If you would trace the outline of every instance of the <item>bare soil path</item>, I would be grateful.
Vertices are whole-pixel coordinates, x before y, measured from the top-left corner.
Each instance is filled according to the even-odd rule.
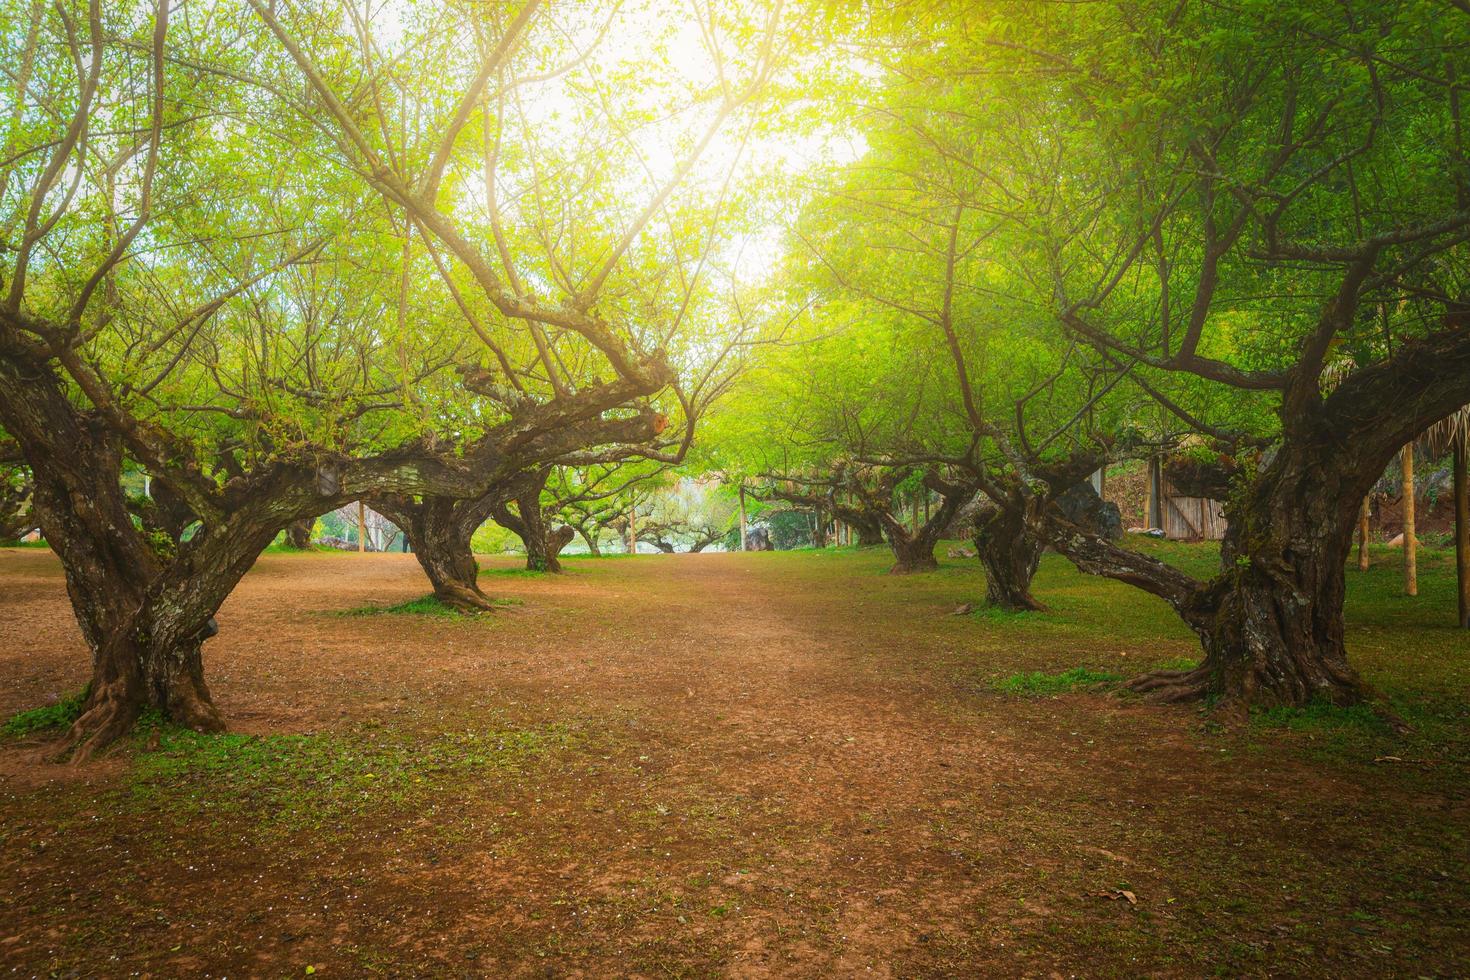
[[[1211,732],[1193,711],[1159,709],[1092,691],[1029,699],[996,692],[992,680],[1010,673],[1085,665],[1122,670],[1193,653],[1190,638],[1128,590],[1082,580],[1049,564],[1044,580],[1060,611],[1028,620],[947,615],[984,589],[977,569],[952,563],[935,576],[886,579],[881,555],[701,555],[572,561],[564,577],[516,575],[512,560],[487,561],[487,591],[517,603],[485,620],[344,612],[417,598],[426,588],[411,555],[266,555],[223,609],[205,661],[216,699],[242,740],[140,739],[120,755],[79,771],[39,763],[37,740],[0,746],[0,970],[19,975],[361,976],[852,975],[1454,975],[1467,969],[1466,784],[1462,768],[1391,768],[1354,755],[1319,757],[1299,738]],[[42,551],[0,551],[0,715],[34,706],[81,686],[86,660],[54,558]]]

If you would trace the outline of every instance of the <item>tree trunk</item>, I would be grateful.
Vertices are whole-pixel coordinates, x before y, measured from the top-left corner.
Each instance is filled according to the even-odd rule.
[[[889,543],[895,557],[895,563],[889,568],[889,574],[909,574],[934,571],[938,569],[938,563],[934,555],[933,543],[927,540],[924,535],[913,535],[905,533],[901,535],[890,534]]]
[[[1470,436],[1462,432],[1453,449],[1453,489],[1455,501],[1455,545],[1458,593],[1458,623],[1461,628],[1470,629],[1470,473],[1466,473],[1470,465],[1466,460],[1470,455]]]
[[[479,586],[479,568],[472,549],[472,536],[486,518],[491,505],[486,499],[466,500],[440,496],[425,496],[418,500],[402,495],[373,498],[373,509],[386,517],[399,527],[431,584],[435,597],[448,606],[468,612],[481,612],[493,609],[493,602]]]
[[[1411,443],[1403,447],[1401,456],[1402,474],[1404,579],[1406,595],[1416,596],[1418,592],[1417,575],[1417,549],[1415,521],[1415,494],[1413,444]]]
[[[1367,690],[1347,661],[1344,643],[1345,568],[1362,498],[1386,459],[1345,461],[1340,471],[1321,464],[1319,447],[1285,448],[1227,508],[1228,524],[1221,551],[1221,573],[1203,583],[1172,567],[1061,520],[1062,533],[1056,533],[1058,510],[1047,511],[1049,541],[1084,571],[1120,579],[1166,599],[1200,639],[1205,657],[1195,669],[1151,673],[1129,683],[1133,690],[1170,701],[1207,698],[1232,711],[1249,706],[1301,706],[1318,700],[1344,706],[1364,700]]]
[[[568,525],[561,525],[551,531],[543,520],[536,520],[522,539],[527,553],[526,569],[533,571],[559,573],[563,571],[559,558],[560,553],[575,535],[574,529]]]
[[[596,557],[601,557],[601,553],[599,544],[597,540],[598,536],[597,531],[589,531],[585,525],[578,525],[575,529],[576,533],[582,537],[588,548],[589,555]]]
[[[1360,506],[1358,525],[1358,571],[1367,571],[1370,566],[1369,541],[1370,535],[1370,498],[1365,495]]]
[[[299,521],[292,522],[285,531],[286,542],[289,547],[299,550],[308,550],[311,545],[311,536],[315,523],[315,519],[304,519]]]
[[[739,550],[743,552],[748,550],[747,539],[748,533],[747,514],[744,481],[742,480],[738,493],[739,500],[740,532]]]
[[[60,753],[81,762],[128,731],[144,708],[156,708],[169,720],[198,730],[217,731],[225,727],[203,680],[199,645],[217,631],[212,616],[280,526],[242,528],[222,539],[229,550],[216,549],[204,562],[157,551],[133,521],[121,483],[122,449],[118,438],[73,408],[52,372],[46,368],[27,369],[0,356],[0,424],[23,446],[33,477],[32,504],[43,533],[60,558],[77,622],[93,655],[93,673],[83,711],[64,739]]]
[[[559,573],[563,570],[558,555],[576,534],[570,525],[563,525],[551,531],[541,505],[541,496],[551,472],[549,466],[522,476],[514,492],[514,511],[508,505],[510,500],[501,500],[494,503],[490,511],[496,521],[520,537],[527,556],[526,568],[531,571]]]
[[[976,516],[974,542],[978,556],[986,571],[988,603],[995,607],[1013,611],[1042,611],[1045,607],[1031,595],[1030,589],[1044,546],[1042,539],[1028,526],[1023,514],[1013,508],[1003,508],[992,505],[979,511]]]
[[[941,505],[928,521],[912,532],[906,527],[901,515],[883,511],[877,515],[896,560],[889,574],[906,574],[938,570],[938,563],[934,555],[940,536],[949,526],[962,505],[975,495],[974,484],[949,484],[930,473],[926,478],[926,487],[939,488],[942,498]]]

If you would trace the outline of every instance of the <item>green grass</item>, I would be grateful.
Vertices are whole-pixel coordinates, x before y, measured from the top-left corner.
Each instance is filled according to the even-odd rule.
[[[123,794],[135,805],[164,812],[179,820],[202,817],[237,819],[260,830],[329,830],[354,815],[419,802],[445,791],[457,782],[494,773],[521,772],[542,754],[571,745],[579,736],[564,724],[525,729],[491,727],[423,735],[369,726],[343,733],[266,735],[202,734],[149,720],[140,726],[132,741],[139,750]],[[143,747],[156,738],[156,746]]]
[[[1384,735],[1391,733],[1391,727],[1383,716],[1369,705],[1337,706],[1327,702],[1314,702],[1302,707],[1276,707],[1252,714],[1252,723],[1260,727],[1284,729],[1301,732],[1328,732],[1342,730],[1352,730],[1363,734]]]
[[[451,620],[468,620],[477,618],[476,614],[466,612],[445,603],[432,594],[392,605],[383,605],[371,604],[342,611],[338,614],[346,616],[401,615],[430,617]],[[506,599],[495,599],[492,603],[498,607],[518,605],[520,600]]]
[[[506,568],[481,568],[480,575],[490,575],[512,577],[532,578],[534,579],[541,578],[553,573],[543,570],[534,570],[523,567],[510,567]]]
[[[1056,673],[1050,674],[1041,671],[1017,673],[1001,679],[995,683],[996,689],[1004,693],[1032,696],[1042,696],[1058,694],[1084,688],[1090,688],[1113,684],[1122,680],[1122,675],[1108,671],[1101,671],[1080,667]]]
[[[69,727],[80,715],[88,694],[88,687],[55,703],[16,713],[0,727],[0,738],[18,738],[41,731]]]

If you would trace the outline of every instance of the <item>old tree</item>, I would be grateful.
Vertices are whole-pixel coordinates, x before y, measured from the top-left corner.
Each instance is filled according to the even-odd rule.
[[[30,4],[26,21],[7,33],[5,164],[0,191],[0,426],[29,470],[34,515],[63,564],[73,607],[95,663],[86,703],[65,744],[80,759],[125,733],[146,706],[200,731],[223,727],[206,685],[200,651],[217,609],[263,548],[290,524],[366,496],[418,511],[420,555],[440,594],[468,604],[483,601],[443,502],[485,501],[553,462],[603,452],[675,453],[698,395],[685,391],[680,337],[714,233],[684,236],[685,223],[718,217],[700,155],[727,127],[742,123],[772,66],[772,20],[761,12],[710,25],[709,44],[727,44],[726,30],[757,42],[720,59],[725,84],[712,92],[673,74],[604,92],[594,51],[614,21],[571,22],[533,2],[515,10],[404,4],[392,25],[291,4],[173,4]],[[653,100],[675,106],[649,144],[630,139]],[[146,474],[154,492],[141,503],[124,488],[124,470]],[[589,129],[620,134],[591,158],[580,151]],[[672,163],[656,169],[641,154],[666,145]]]

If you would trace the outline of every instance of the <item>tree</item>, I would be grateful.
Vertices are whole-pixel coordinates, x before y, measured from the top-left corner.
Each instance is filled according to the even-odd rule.
[[[1083,570],[1119,579],[1163,597],[1199,636],[1205,656],[1198,668],[1140,677],[1133,688],[1168,699],[1214,698],[1229,706],[1357,702],[1368,692],[1348,661],[1343,638],[1344,566],[1361,501],[1398,449],[1470,398],[1470,312],[1466,309],[1467,171],[1459,121],[1460,83],[1470,65],[1470,19],[1448,5],[1405,2],[1271,5],[1092,4],[1044,17],[1021,5],[996,11],[996,22],[971,22],[959,61],[984,57],[999,81],[987,91],[996,115],[1012,119],[1018,144],[1044,146],[1004,189],[1026,230],[1056,316],[1071,337],[1136,378],[1161,406],[1233,449],[1220,473],[1229,524],[1218,574],[1205,582],[1101,538],[1048,511],[1048,540]],[[1177,378],[1256,395],[1274,409],[1276,425],[1244,434],[1198,417],[1162,390]],[[994,42],[1000,21],[1029,37],[1024,49]]]
[[[553,461],[629,439],[655,453],[665,451],[660,413],[648,406],[677,376],[668,358],[684,315],[663,315],[667,273],[694,260],[684,248],[657,262],[658,249],[674,236],[647,231],[685,205],[672,196],[700,155],[691,151],[634,214],[610,208],[575,229],[563,208],[626,195],[643,171],[631,146],[562,174],[584,190],[557,198],[535,178],[514,214],[495,208],[496,160],[512,157],[529,171],[569,148],[517,122],[507,102],[566,75],[523,71],[566,50],[559,25],[528,32],[540,9],[531,3],[511,22],[431,5],[406,18],[399,57],[378,60],[388,44],[366,19],[316,20],[314,11],[257,4],[251,17],[224,6],[175,25],[168,5],[90,3],[79,23],[68,6],[32,5],[25,30],[2,32],[18,70],[0,82],[14,107],[0,194],[4,265],[0,275],[0,428],[17,444],[34,479],[34,512],[65,568],[72,604],[94,659],[87,703],[64,744],[80,760],[125,732],[145,706],[200,731],[224,726],[205,684],[199,645],[216,630],[213,614],[262,549],[290,524],[367,496],[477,498]],[[704,142],[749,105],[769,65],[769,32],[755,59],[732,62],[711,112],[689,123]],[[157,499],[168,497],[168,531],[136,519],[121,477],[133,465],[149,474]],[[485,174],[491,213],[471,214],[461,197],[469,174]],[[487,370],[499,372],[494,388],[457,385],[452,367]],[[337,94],[366,79],[367,103]],[[589,121],[602,101],[588,94],[581,103]],[[445,50],[460,35],[478,43]]]

